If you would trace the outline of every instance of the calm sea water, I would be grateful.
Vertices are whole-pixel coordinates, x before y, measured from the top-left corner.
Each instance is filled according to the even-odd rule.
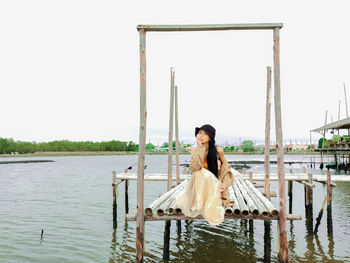
[[[137,156],[89,156],[85,157],[48,157],[14,158],[10,160],[46,159],[55,161],[50,163],[37,163],[0,165],[0,262],[135,262],[135,252],[136,223],[124,221],[124,184],[119,185],[117,228],[113,230],[112,211],[112,171],[121,172],[127,167],[137,162]],[[277,226],[274,220],[271,225],[270,239],[264,239],[264,222],[257,220],[251,225],[245,220],[229,220],[214,228],[204,221],[183,221],[180,227],[173,221],[170,229],[169,260],[164,252],[164,237],[165,221],[145,222],[145,262],[277,262]],[[334,188],[332,212],[327,221],[327,213],[325,209],[317,235],[308,234],[305,218],[304,195],[303,185],[294,182],[292,210],[302,215],[303,220],[299,221],[287,222],[289,249],[292,262],[350,262],[350,183],[337,183],[338,187]],[[167,173],[167,156],[147,155],[147,173]],[[151,203],[158,195],[166,190],[166,182],[145,182],[145,205]],[[326,187],[318,183],[314,190],[313,227],[326,193]],[[129,187],[129,199],[130,213],[136,213],[136,181],[131,181]],[[245,156],[231,155],[226,158],[232,160],[263,160],[263,156]],[[286,160],[309,161],[309,156],[285,156]],[[299,163],[291,166],[286,165],[286,173],[291,169],[296,172],[303,170]],[[256,165],[251,169],[255,172],[264,172],[264,165]],[[181,155],[181,161],[190,160],[190,155]],[[272,182],[271,189],[277,192],[277,184]],[[320,174],[321,170],[312,170],[308,168],[310,172]],[[273,202],[277,205],[278,198],[273,198]],[[272,172],[276,171],[276,166],[272,166]],[[266,249],[271,246],[271,253]],[[135,172],[135,165],[131,172]]]

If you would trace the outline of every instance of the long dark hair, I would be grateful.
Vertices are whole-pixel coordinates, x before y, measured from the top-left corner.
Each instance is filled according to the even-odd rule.
[[[215,140],[213,139],[212,138],[209,142],[209,146],[207,158],[208,168],[210,172],[212,172],[218,179],[218,171],[217,154],[217,150],[215,144]]]

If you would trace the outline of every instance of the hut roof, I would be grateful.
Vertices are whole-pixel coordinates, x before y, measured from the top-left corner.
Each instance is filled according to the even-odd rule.
[[[350,127],[350,118],[344,118],[346,119],[342,119],[320,127],[315,129],[311,130],[311,132],[320,132],[324,130],[333,129],[349,129]]]

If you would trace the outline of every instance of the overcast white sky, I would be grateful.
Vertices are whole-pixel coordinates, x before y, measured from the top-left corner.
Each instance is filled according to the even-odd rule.
[[[57,139],[102,141],[116,139],[138,141],[139,123],[139,38],[136,28],[137,24],[184,24],[282,22],[284,26],[281,31],[281,82],[283,127],[284,139],[309,139],[309,131],[324,124],[325,111],[336,120],[338,115],[338,102],[341,98],[341,118],[346,118],[343,82],[350,97],[350,66],[349,1],[228,1],[50,1],[0,1],[0,87],[1,91],[0,116],[0,137],[29,141],[48,141]],[[179,88],[179,123],[181,140],[190,141],[194,139],[194,127],[210,122],[217,130],[217,141],[236,142],[238,138],[260,140],[264,139],[266,82],[266,66],[272,65],[272,31],[226,31],[218,32],[147,33],[147,107],[148,111],[147,140],[155,143],[167,141],[169,120],[170,66],[175,67],[176,83]],[[274,140],[274,124],[271,136]]]

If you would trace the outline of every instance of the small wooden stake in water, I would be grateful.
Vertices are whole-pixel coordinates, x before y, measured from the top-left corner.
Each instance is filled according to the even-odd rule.
[[[128,196],[128,192],[129,180],[125,180],[125,213],[128,213],[129,211]],[[124,169],[126,170],[123,172],[128,173],[128,169]]]

